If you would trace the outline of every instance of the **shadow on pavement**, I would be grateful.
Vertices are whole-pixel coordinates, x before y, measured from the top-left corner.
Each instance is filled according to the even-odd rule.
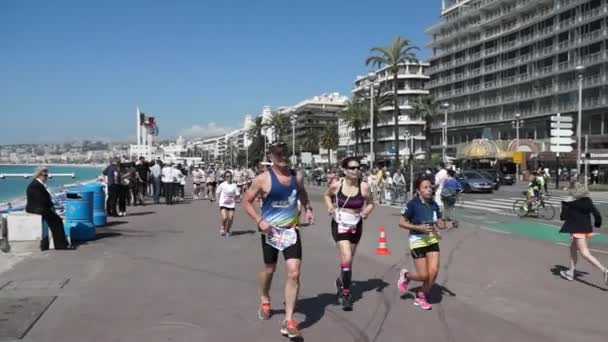
[[[324,316],[326,308],[331,305],[338,305],[337,297],[335,293],[323,293],[313,297],[301,299],[297,302],[296,311],[304,314],[306,318],[304,321],[299,324],[300,329],[305,329],[315,324]],[[353,297],[353,303],[363,298],[364,293],[373,290],[377,292],[382,292],[389,284],[382,279],[374,278],[366,281],[354,282],[351,288],[351,293]],[[281,311],[277,311],[277,313],[284,312],[282,309]]]
[[[143,211],[145,212],[140,212],[130,213],[126,216],[141,216],[153,214],[157,213],[154,211]]]
[[[257,232],[254,230],[241,230],[239,231],[231,231],[231,235],[234,236],[244,235],[249,234],[254,234]]]
[[[103,228],[106,228],[120,225],[128,223],[128,221],[110,221],[112,222],[108,222]]]
[[[574,280],[576,281],[605,292],[608,292],[608,288],[605,288],[586,281],[580,278],[581,276],[590,274],[588,272],[576,271]],[[553,275],[554,275],[561,278],[560,273],[560,271],[564,271],[569,269],[568,267],[561,265],[554,265],[554,267],[550,269]]]
[[[439,284],[435,283],[431,288],[429,293],[427,297],[428,304],[438,304],[442,302],[444,294],[446,294],[450,297],[455,297],[456,293],[453,292],[444,286]],[[401,295],[401,299],[414,299],[417,292],[422,288],[419,285],[418,287],[412,288],[405,294]]]

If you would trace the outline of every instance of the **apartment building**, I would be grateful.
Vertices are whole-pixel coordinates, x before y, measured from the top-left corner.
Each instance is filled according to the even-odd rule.
[[[441,20],[426,31],[433,39],[427,44],[432,50],[429,72],[431,79],[427,87],[440,103],[448,103],[448,145],[451,151],[458,144],[482,137],[501,140],[514,139],[515,133],[512,123],[518,113],[523,122],[520,131],[521,138],[545,140],[550,136],[550,116],[558,113],[577,116],[579,102],[578,81],[582,76],[582,132],[599,139],[608,132],[608,54],[608,0],[443,0],[442,5]],[[433,143],[435,148],[441,148],[443,114],[435,121]]]

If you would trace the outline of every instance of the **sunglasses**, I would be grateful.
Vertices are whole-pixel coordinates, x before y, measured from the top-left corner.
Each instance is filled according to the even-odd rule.
[[[351,170],[359,170],[362,168],[359,166],[349,166],[347,167],[346,168],[346,169]]]

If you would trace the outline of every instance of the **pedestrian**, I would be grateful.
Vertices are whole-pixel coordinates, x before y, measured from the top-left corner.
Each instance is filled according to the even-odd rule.
[[[150,172],[150,168],[148,163],[143,156],[139,158],[139,161],[135,168],[136,168],[136,182],[137,188],[136,192],[138,197],[135,199],[135,203],[143,206],[145,201],[144,199],[148,194],[147,192]]]
[[[173,164],[172,162],[168,162],[162,169],[162,180],[161,178],[163,189],[164,189],[165,203],[169,205],[173,205],[174,189]]]
[[[576,276],[575,268],[578,260],[578,252],[591,264],[601,271],[606,285],[608,285],[608,269],[604,266],[593,256],[589,250],[587,240],[593,237],[593,228],[591,224],[591,215],[594,219],[594,226],[597,228],[601,227],[602,221],[602,217],[589,196],[589,193],[582,184],[576,183],[569,191],[570,196],[567,201],[562,201],[562,210],[559,218],[564,221],[559,233],[566,233],[570,234],[571,241],[570,246],[570,265],[569,269],[560,271],[560,276],[565,279],[572,281]]]
[[[49,173],[47,167],[39,167],[34,174],[34,179],[27,188],[26,193],[27,199],[25,211],[29,213],[41,215],[42,219],[47,223],[51,231],[55,250],[74,249],[70,245],[65,234],[63,222],[60,216],[56,213],[52,199],[47,187],[47,182],[49,177]],[[50,243],[48,237],[44,237],[40,242],[40,250],[48,250]]]
[[[302,246],[298,229],[298,198],[307,212],[312,216],[312,210],[304,184],[302,173],[290,169],[288,162],[288,149],[286,143],[278,142],[270,146],[270,155],[273,165],[256,177],[244,197],[243,208],[256,223],[262,234],[261,239],[263,255],[264,269],[259,275],[260,282],[261,302],[258,312],[259,318],[265,320],[270,319],[272,312],[269,292],[272,279],[276,266],[279,250],[283,253],[287,275],[285,290],[285,319],[281,322],[280,332],[290,338],[301,337],[298,325],[293,316],[300,284],[300,273],[302,254]],[[263,201],[260,215],[254,206],[254,202],[259,195]]]
[[[150,167],[150,171],[151,181],[153,189],[152,190],[154,203],[159,204],[160,191],[161,185],[161,173],[162,169],[160,163],[161,165],[161,160],[157,160],[152,162],[152,166]]]
[[[331,217],[331,231],[338,250],[340,262],[340,276],[336,279],[337,295],[344,310],[351,310],[353,304],[350,290],[352,275],[352,265],[357,246],[362,236],[362,219],[368,218],[374,208],[374,204],[371,191],[367,183],[361,181],[361,166],[359,160],[355,157],[348,157],[343,160],[341,165],[344,172],[344,178],[332,181],[324,195],[325,204]]]
[[[239,187],[233,181],[233,177],[231,171],[226,171],[224,175],[223,174],[224,181],[218,186],[215,194],[220,208],[221,219],[220,236],[231,236],[231,228],[234,218],[235,204],[237,199],[240,195]]]
[[[112,159],[109,166],[106,167],[102,173],[105,179],[104,180],[107,186],[108,192],[108,196],[106,202],[106,209],[108,216],[113,217],[118,217],[117,204],[118,199],[120,191],[120,169],[118,166],[118,159]]]
[[[414,304],[425,310],[430,310],[432,305],[427,302],[427,297],[435,281],[439,271],[440,250],[438,229],[447,229],[447,224],[442,218],[440,208],[433,198],[433,192],[431,178],[423,176],[416,180],[415,185],[418,194],[404,206],[399,224],[400,227],[409,230],[409,242],[411,253],[415,266],[415,272],[410,272],[405,268],[401,270],[397,284],[399,291],[406,293],[409,281],[413,280],[422,282],[422,286],[418,290],[414,300]]]

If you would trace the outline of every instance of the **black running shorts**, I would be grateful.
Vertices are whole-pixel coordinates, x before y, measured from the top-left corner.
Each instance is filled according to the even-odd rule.
[[[357,225],[355,234],[349,233],[344,233],[338,234],[338,224],[333,218],[331,221],[331,230],[332,236],[335,242],[342,241],[349,241],[354,244],[358,244],[361,238],[362,234],[362,221],[361,219]]]
[[[435,243],[428,246],[416,248],[411,250],[411,254],[414,260],[415,259],[425,258],[427,253],[432,252],[440,252],[439,243]]]
[[[263,260],[265,264],[277,264],[278,258],[279,250],[267,244],[265,241],[266,236],[260,233],[263,253]],[[285,260],[292,259],[302,259],[302,247],[301,242],[300,233],[298,229],[296,229],[297,238],[297,242],[295,244],[288,247],[282,251]]]

